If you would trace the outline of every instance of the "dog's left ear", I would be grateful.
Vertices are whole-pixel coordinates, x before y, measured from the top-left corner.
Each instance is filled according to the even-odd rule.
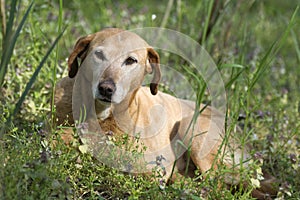
[[[150,84],[150,90],[152,94],[152,95],[156,95],[158,91],[158,85],[160,81],[161,77],[160,64],[160,59],[158,53],[152,48],[147,48],[148,55],[148,59],[152,69],[153,72],[154,70],[154,73],[152,81]]]
[[[90,42],[94,39],[96,34],[92,34],[79,38],[78,41],[76,43],[72,53],[70,55],[68,59],[68,65],[69,73],[69,77],[72,78],[77,74],[78,68],[78,63],[77,58],[80,58],[82,63],[85,58],[87,54],[88,49]]]

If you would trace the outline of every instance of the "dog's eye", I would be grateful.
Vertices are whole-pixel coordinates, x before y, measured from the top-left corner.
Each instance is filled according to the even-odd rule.
[[[131,65],[138,62],[137,59],[136,59],[133,57],[128,57],[124,62],[123,64],[127,65]]]
[[[107,60],[103,53],[104,52],[100,50],[96,50],[98,51],[95,51],[95,55],[100,59],[104,61],[105,60]]]

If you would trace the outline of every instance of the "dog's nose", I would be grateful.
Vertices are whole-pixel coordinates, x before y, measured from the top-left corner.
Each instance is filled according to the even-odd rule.
[[[100,95],[104,98],[106,99],[104,100],[111,100],[111,98],[116,89],[115,82],[114,84],[113,80],[109,79],[110,80],[106,80],[99,83],[98,88]]]

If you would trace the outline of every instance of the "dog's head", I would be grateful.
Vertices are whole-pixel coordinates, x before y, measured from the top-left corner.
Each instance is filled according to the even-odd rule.
[[[92,91],[94,98],[102,102],[115,103],[120,103],[132,92],[139,88],[143,81],[145,74],[154,72],[153,78],[150,87],[151,92],[154,96],[157,92],[157,87],[161,76],[159,62],[159,56],[155,50],[136,34],[128,31],[111,28],[80,38],[77,42],[72,53],[70,55],[68,60],[69,76],[71,78],[75,77],[78,71],[79,67],[83,67],[87,70],[91,72],[89,76],[92,83]]]

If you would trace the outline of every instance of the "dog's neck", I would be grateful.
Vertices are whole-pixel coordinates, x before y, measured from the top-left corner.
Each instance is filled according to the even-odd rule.
[[[96,100],[95,103],[95,107],[97,118],[100,124],[106,124],[113,120],[114,122],[113,124],[119,129],[124,131],[125,132],[131,131],[133,130],[132,123],[134,119],[133,120],[131,115],[134,105],[133,101],[134,101],[136,93],[139,89],[136,89],[126,98],[120,103],[118,104],[108,104],[106,105],[101,103]]]

